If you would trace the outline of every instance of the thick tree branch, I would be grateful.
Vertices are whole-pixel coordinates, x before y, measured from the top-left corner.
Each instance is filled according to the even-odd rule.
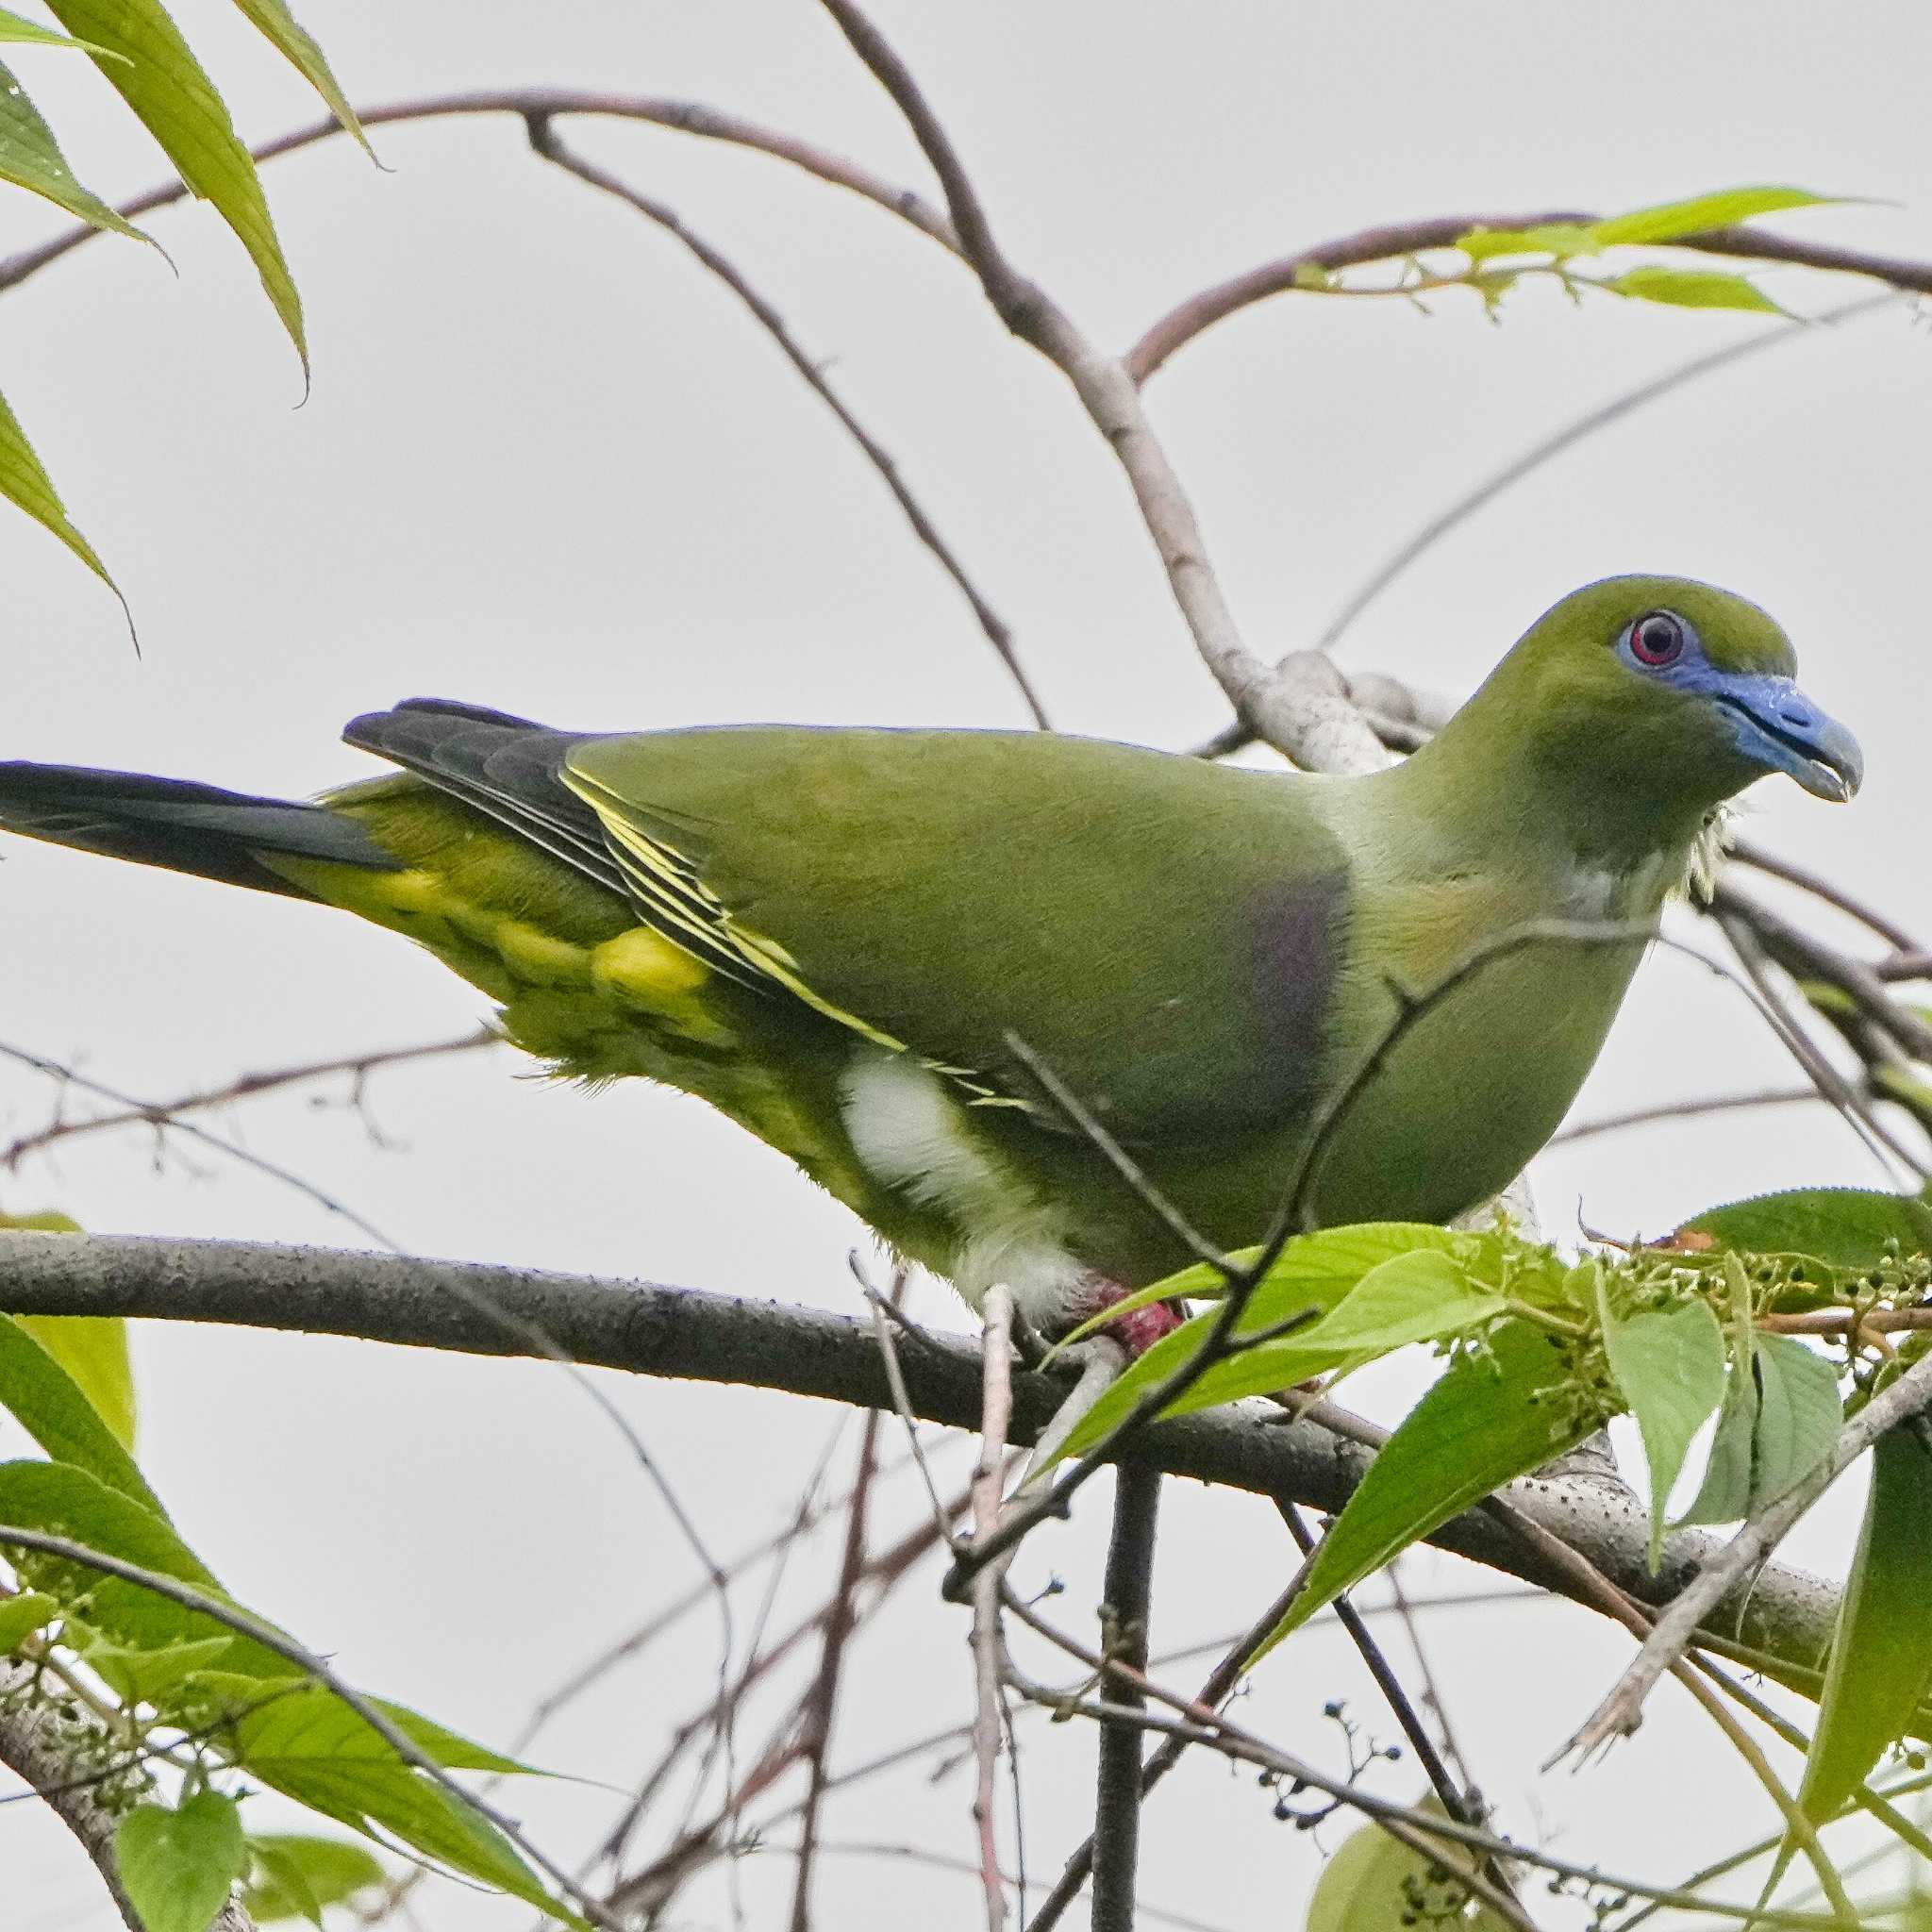
[[[528,1338],[536,1330],[574,1361],[650,1375],[765,1388],[880,1409],[893,1406],[887,1373],[869,1323],[806,1308],[645,1283],[295,1247],[0,1231],[0,1310],[12,1313],[120,1315],[339,1335],[484,1355],[543,1358]],[[1369,1451],[1272,1407],[1246,1406],[1153,1424],[1135,1435],[1132,1457],[1166,1472],[1336,1512],[1368,1467]],[[1658,1575],[1648,1573],[1645,1512],[1621,1486],[1588,1477],[1536,1477],[1516,1482],[1507,1492],[1517,1512],[1566,1541],[1631,1595],[1657,1605],[1674,1597],[1718,1543],[1688,1532],[1668,1541]],[[1724,1650],[1744,1646],[1799,1670],[1812,1671],[1831,1634],[1837,1593],[1825,1580],[1776,1563],[1720,1603],[1705,1625]],[[980,1423],[980,1361],[972,1341],[923,1332],[899,1343],[908,1405],[917,1417],[967,1430]],[[1588,1601],[1572,1577],[1530,1549],[1508,1528],[1477,1510],[1445,1524],[1429,1539],[1437,1545],[1578,1601]],[[1012,1439],[1032,1441],[1058,1408],[1066,1385],[1049,1374],[1015,1374]]]

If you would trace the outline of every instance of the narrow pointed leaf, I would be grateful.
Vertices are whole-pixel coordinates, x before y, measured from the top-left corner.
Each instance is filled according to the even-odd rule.
[[[202,1790],[173,1811],[155,1805],[140,1805],[123,1819],[115,1833],[114,1850],[121,1881],[146,1932],[205,1932],[227,1900],[245,1865],[244,1839],[234,1800],[211,1790]]]
[[[375,157],[359,120],[340,87],[319,44],[297,22],[283,0],[236,0],[242,11],[299,71],[319,94],[346,132],[350,133],[373,161]]]
[[[0,63],[0,179],[28,190],[93,226],[152,243],[152,240],[78,181],[67,161],[52,130],[9,69]],[[25,38],[6,31],[4,19],[0,19],[0,41]],[[57,44],[80,45],[63,36],[52,35]]]
[[[1794,187],[1755,186],[1719,192],[1640,209],[1594,223],[1592,230],[1598,247],[1643,243],[1654,244],[1736,225],[1761,214],[1830,204],[1834,199]]]
[[[119,1439],[79,1383],[46,1344],[16,1319],[0,1315],[0,1403],[55,1461],[75,1465],[163,1519],[167,1513]],[[62,1346],[75,1338],[62,1338]]]
[[[1697,308],[1738,310],[1790,317],[1787,311],[1743,275],[1715,271],[1685,270],[1647,264],[1594,284],[1598,287],[1624,297],[1664,305]]]
[[[1820,1823],[1834,1814],[1892,1743],[1912,1725],[1932,1681],[1932,1452],[1910,1425],[1893,1428],[1875,1444],[1865,1517],[1826,1671],[1820,1716],[1797,1798],[1810,1820]]]
[[[1559,259],[1594,253],[1598,245],[1595,228],[1582,225],[1547,225],[1524,228],[1509,229],[1474,228],[1460,236],[1454,245],[1478,263],[1501,257],[1518,255],[1550,255]]]
[[[268,296],[308,371],[308,355],[300,300],[282,252],[254,161],[236,133],[226,106],[158,0],[48,0],[49,8],[72,33],[124,58],[115,59],[93,56],[95,63],[165,152],[190,189],[215,208],[249,253]]]
[[[1598,1414],[1571,1398],[1572,1367],[1546,1333],[1521,1321],[1498,1325],[1485,1354],[1460,1357],[1427,1391],[1379,1453],[1318,1549],[1307,1583],[1263,1648],[1273,1645],[1410,1545],[1474,1502],[1585,1440],[1599,1424]]]
[[[135,1444],[137,1415],[125,1322],[120,1318],[75,1316],[20,1316],[12,1318],[46,1350],[75,1381],[121,1447],[131,1455]],[[18,1215],[0,1214],[0,1228],[80,1234],[78,1224],[58,1211]],[[82,1461],[81,1456],[43,1444],[59,1459]],[[0,1403],[5,1401],[5,1374],[0,1372]],[[158,1509],[158,1503],[148,1491],[142,1498]]]
[[[22,43],[60,47],[100,53],[108,51],[4,9],[0,9],[0,43]]]
[[[55,536],[110,589],[126,608],[121,591],[92,545],[69,517],[59,496],[8,403],[0,395],[0,494]]]
[[[1723,1335],[1707,1303],[1694,1300],[1665,1310],[1615,1319],[1605,1309],[1605,1347],[1611,1374],[1639,1427],[1650,1476],[1650,1566],[1655,1573],[1660,1557],[1667,1503],[1694,1435],[1724,1399],[1725,1379],[1725,1352]]]
[[[321,1925],[321,1912],[328,1906],[349,1904],[358,1893],[386,1883],[387,1874],[380,1861],[363,1846],[339,1839],[305,1834],[251,1834],[246,1846],[257,1869],[244,1890],[243,1903],[258,1924],[300,1917]]]
[[[1740,1521],[1751,1512],[1755,1436],[1760,1406],[1755,1365],[1734,1366],[1726,1380],[1717,1426],[1707,1455],[1704,1477],[1694,1499],[1672,1527],[1683,1527]]]

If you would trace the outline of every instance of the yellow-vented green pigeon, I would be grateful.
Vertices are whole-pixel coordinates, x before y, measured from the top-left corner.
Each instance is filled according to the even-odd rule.
[[[0,764],[0,825],[32,837],[340,907],[416,940],[498,1003],[510,1040],[575,1076],[643,1075],[702,1097],[795,1161],[906,1255],[951,1278],[973,1305],[1002,1281],[1035,1325],[1053,1333],[1191,1257],[1040,1087],[1011,1037],[1055,1072],[1198,1230],[1229,1248],[1257,1240],[1284,1199],[1324,1108],[1385,1042],[1404,994],[1422,994],[1510,930],[1551,920],[1654,924],[1721,803],[1765,772],[1785,772],[1818,797],[1848,799],[1862,774],[1856,740],[1800,693],[1785,633],[1752,603],[1688,579],[1627,575],[1577,591],[1539,620],[1437,738],[1395,769],[1348,778],[1257,772],[1076,737],[985,731],[739,726],[620,733],[558,731],[468,705],[419,699],[354,721],[345,738],[403,769],[304,804],[244,796],[192,782],[25,763]],[[1643,948],[1546,941],[1490,957],[1402,1034],[1333,1131],[1308,1204],[1314,1223],[1455,1217],[1502,1188],[1554,1131],[1595,1058]],[[1174,1320],[1158,1307],[1130,1318],[1140,1346]]]

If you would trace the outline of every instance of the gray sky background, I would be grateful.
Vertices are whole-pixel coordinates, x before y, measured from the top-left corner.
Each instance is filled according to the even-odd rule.
[[[742,311],[664,235],[533,158],[509,120],[384,129],[377,174],[343,141],[273,166],[268,190],[310,319],[311,399],[238,247],[206,208],[155,219],[181,275],[129,244],[99,241],[6,298],[0,381],[139,616],[138,663],[110,599],[22,519],[0,517],[7,616],[0,755],[136,767],[299,794],[370,769],[335,741],[347,716],[413,692],[441,692],[593,728],[743,719],[1014,724],[1024,714],[973,622],[859,458]],[[880,14],[964,148],[1008,251],[1109,344],[1205,282],[1302,244],[1402,216],[1561,205],[1620,208],[1725,185],[1787,180],[1874,202],[1780,219],[1791,231],[1932,256],[1932,170],[1922,121],[1932,15],[1911,4],[1168,6],[1105,0],[893,5]],[[145,1462],[197,1547],[241,1596],[333,1655],[356,1681],[501,1743],[545,1689],[691,1579],[693,1564],[608,1423],[562,1374],[330,1341],[149,1327],[138,1336]],[[1458,693],[1559,593],[1626,568],[1690,572],[1757,596],[1790,627],[1813,693],[1861,734],[1872,775],[1850,813],[1770,784],[1752,796],[1754,834],[1923,921],[1926,335],[1904,308],[1787,346],[1618,425],[1479,516],[1369,611],[1344,658]],[[677,209],[757,280],[882,439],[1001,612],[1062,727],[1179,746],[1222,723],[1111,461],[1051,370],[1004,337],[955,263],[878,211],[758,158],[650,129],[583,124],[569,138]],[[1239,616],[1260,647],[1306,642],[1386,550],[1495,464],[1585,406],[1765,322],[1524,292],[1492,328],[1474,305],[1276,301],[1187,349],[1150,391]],[[852,1219],[696,1102],[634,1086],[592,1099],[525,1079],[503,1054],[384,1074],[370,1096],[381,1144],[350,1111],[275,1097],[228,1124],[419,1252],[641,1275],[851,1310]],[[456,1033],[480,1011],[475,995],[391,937],[302,908],[16,843],[6,850],[0,1036],[152,1096],[302,1058]],[[692,96],[799,130],[925,186],[910,140],[820,10],[801,0],[514,8],[502,0],[308,1],[302,11],[357,101],[536,81]],[[1662,1878],[1766,1823],[1765,1802],[1666,1686],[1641,1736],[1581,1778],[1536,1773],[1627,1655],[1626,1640],[1578,1611],[1544,1605],[1436,1613],[1429,1649],[1478,1775],[1509,1829]],[[1845,1128],[1812,1111],[1695,1124],[1547,1156],[1536,1172],[1550,1230],[1656,1231],[1739,1191],[1874,1174]],[[81,1141],[0,1183],[0,1207],[65,1208],[93,1228],[359,1244],[309,1201],[244,1171],[126,1136]],[[774,1529],[840,1418],[778,1397],[607,1380],[722,1553]],[[1203,1758],[1149,1810],[1144,1897],[1226,1927],[1291,1924],[1319,1861],[1245,1775]],[[1579,1113],[1792,1077],[1735,991],[1668,956],[1647,967]],[[1158,1649],[1232,1632],[1281,1585],[1290,1550],[1264,1504],[1171,1486],[1157,1594]],[[964,1623],[921,1584],[862,1641],[836,1757],[845,1763],[968,1714]],[[715,1624],[701,1616],[541,1740],[540,1762],[621,1785],[699,1698],[715,1667]],[[74,58],[22,50],[17,66],[92,186],[119,195],[165,173],[146,141]],[[112,1923],[90,1871],[34,1806],[0,1807],[8,1924],[52,1932]],[[230,8],[184,0],[177,12],[253,140],[313,119],[313,100]],[[824,1924],[974,1924],[973,1883],[903,1862],[835,1857],[821,1871]],[[1324,1700],[1374,1707],[1337,1636],[1320,1632],[1272,1663],[1243,1714],[1271,1736],[1333,1758]],[[971,1856],[965,1785],[912,1773],[841,1799],[829,1832]],[[1037,1725],[1025,1757],[1028,1863],[1050,1880],[1090,1806],[1091,1739]],[[1077,1523],[1029,1543],[1021,1583],[1065,1575],[1068,1624],[1090,1631],[1106,1497],[1096,1489]],[[566,1783],[517,1793],[544,1844],[576,1852],[616,1800]],[[1849,1486],[1800,1530],[1794,1555],[1840,1563],[1857,1519]],[[747,1923],[770,1924],[789,1895],[790,1864],[771,1854],[738,1872]],[[528,1916],[442,1889],[421,1907],[429,1926],[521,1924]],[[50,1086],[0,1065],[0,1132],[45,1118]],[[1857,290],[1776,270],[1766,286],[1814,312]],[[685,1895],[680,1924],[730,1923],[723,1875]],[[35,203],[0,199],[0,248],[49,232]],[[827,1551],[787,1576],[781,1601],[802,1611],[826,1585]],[[1419,1382],[1405,1366],[1361,1392],[1391,1419]],[[923,1283],[919,1319],[963,1324],[951,1291]],[[1483,1583],[1444,1558],[1418,1575]]]

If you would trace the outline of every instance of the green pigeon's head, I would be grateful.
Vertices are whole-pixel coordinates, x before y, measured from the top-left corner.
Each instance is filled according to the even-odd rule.
[[[1614,817],[1620,804],[1707,810],[1767,773],[1784,773],[1815,796],[1842,803],[1859,788],[1864,765],[1857,741],[1798,689],[1794,650],[1780,626],[1759,608],[1739,596],[1688,578],[1631,575],[1604,580],[1571,594],[1543,615],[1513,650],[1493,681],[1507,704],[1518,742],[1532,748],[1539,762],[1592,784],[1601,812]]]

